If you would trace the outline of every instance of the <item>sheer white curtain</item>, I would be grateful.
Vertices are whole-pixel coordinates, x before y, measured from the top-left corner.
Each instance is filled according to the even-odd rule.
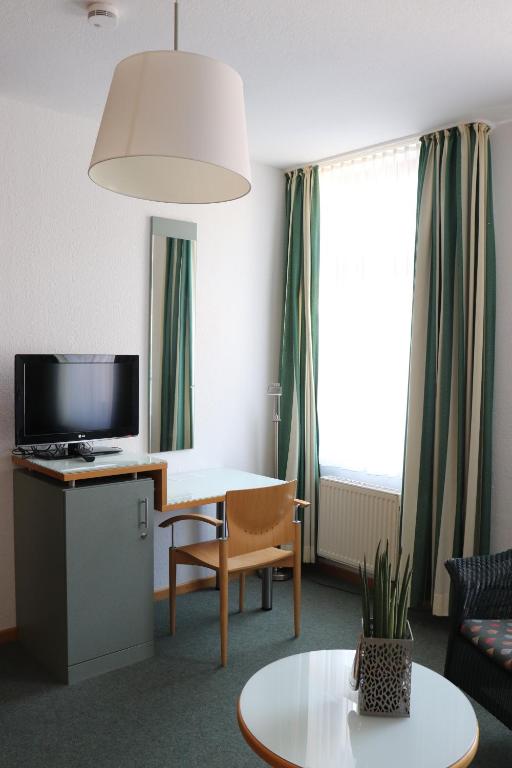
[[[318,396],[319,454],[322,473],[399,488],[401,483],[407,395],[414,252],[417,178],[419,144],[410,144],[347,160],[320,169],[320,213],[319,372]]]

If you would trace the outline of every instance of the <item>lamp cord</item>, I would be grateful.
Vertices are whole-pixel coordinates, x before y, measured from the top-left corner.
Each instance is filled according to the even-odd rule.
[[[173,50],[178,52],[178,0],[174,0],[174,41],[173,46],[174,44]]]

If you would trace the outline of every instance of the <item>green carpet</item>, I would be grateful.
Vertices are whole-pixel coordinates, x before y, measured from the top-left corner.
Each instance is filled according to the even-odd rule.
[[[256,670],[280,657],[313,649],[354,647],[359,630],[359,597],[349,591],[339,591],[340,584],[309,571],[303,579],[303,632],[298,641],[292,638],[291,582],[274,584],[274,611],[260,611],[260,582],[255,576],[247,580],[246,613],[236,614],[237,584],[231,586],[230,644],[228,669],[219,668],[218,596],[212,589],[178,597],[177,634],[173,639],[167,635],[168,614],[166,601],[155,605],[156,656],[152,659],[70,687],[54,684],[46,673],[26,658],[16,645],[0,647],[0,768],[166,768],[260,768],[264,765],[243,741],[236,722],[236,702],[243,685]],[[512,765],[512,733],[476,704],[481,733],[480,749],[473,765],[482,768],[501,768]],[[446,621],[412,612],[411,621],[415,638],[415,661],[442,672],[446,642]]]

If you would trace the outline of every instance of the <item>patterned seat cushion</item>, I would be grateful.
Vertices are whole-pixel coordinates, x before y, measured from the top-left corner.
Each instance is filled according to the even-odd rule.
[[[495,662],[512,673],[512,619],[508,620],[488,619],[489,620],[470,619],[463,622],[460,629],[462,635],[476,645],[478,649],[489,656]]]

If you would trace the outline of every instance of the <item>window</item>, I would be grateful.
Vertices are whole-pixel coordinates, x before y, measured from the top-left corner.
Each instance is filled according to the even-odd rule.
[[[401,482],[407,395],[414,255],[417,176],[419,144],[412,144],[346,160],[338,164],[320,168],[320,187],[321,255],[319,297],[319,385],[318,402],[320,463],[322,472],[399,489]]]

